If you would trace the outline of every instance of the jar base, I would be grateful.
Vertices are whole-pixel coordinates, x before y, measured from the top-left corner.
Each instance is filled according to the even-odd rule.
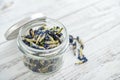
[[[63,56],[59,57],[61,56],[55,58],[49,59],[44,59],[46,60],[42,59],[35,59],[25,56],[23,58],[24,65],[32,71],[34,72],[46,74],[44,73],[50,73],[58,71],[61,67],[63,62],[62,57]]]
[[[53,69],[55,70],[50,69],[52,70],[48,69],[50,70],[46,71],[41,72],[41,71],[34,68],[30,68],[32,67],[30,66],[24,62],[23,63],[27,69],[28,68],[31,72],[42,74],[44,75],[45,74],[52,74],[53,72],[53,74],[61,69],[62,65],[62,64],[58,66],[56,66],[58,67]]]

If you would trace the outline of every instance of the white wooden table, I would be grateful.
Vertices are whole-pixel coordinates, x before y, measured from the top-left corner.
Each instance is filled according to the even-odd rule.
[[[0,42],[0,80],[120,80],[120,0],[50,0],[9,0],[7,1],[11,3],[8,8],[4,7],[4,8],[0,10],[0,37],[1,35]],[[62,69],[57,72],[53,74],[47,75],[41,75],[37,73],[34,73],[26,68],[23,64],[21,59],[21,55],[20,52],[17,47],[16,40],[6,41],[4,37],[4,34],[9,27],[18,21],[24,16],[29,14],[33,12],[38,12],[38,11],[43,13],[49,17],[52,18],[57,19],[63,23],[66,27],[69,33],[75,36],[80,36],[81,38],[85,42],[85,46],[84,53],[88,59],[88,62],[84,64],[80,65],[74,65],[75,59],[75,57],[73,57],[72,51],[68,49],[64,57],[64,63]]]

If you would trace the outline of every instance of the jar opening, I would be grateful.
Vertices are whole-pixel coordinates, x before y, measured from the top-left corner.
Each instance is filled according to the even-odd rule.
[[[53,52],[57,51],[61,52],[67,49],[65,49],[66,47],[64,46],[68,46],[68,36],[66,28],[65,29],[64,25],[57,21],[53,19],[47,18],[45,20],[37,19],[33,20],[29,22],[24,25],[23,26],[20,30],[19,32],[18,41],[19,46],[23,47],[23,49],[32,51],[37,52],[41,52],[41,54],[48,55],[55,54]],[[20,36],[24,36],[23,35],[28,29],[32,28],[37,26],[37,27],[40,27],[38,26],[37,25],[39,24],[37,23],[43,24],[41,23],[49,24],[49,26],[53,25],[57,26],[58,25],[63,28],[63,30],[64,36],[63,34],[64,37],[62,43],[58,46],[54,48],[49,49],[45,50],[47,49],[41,50],[30,47],[27,45],[22,41],[22,37]],[[47,54],[48,53],[50,54]]]

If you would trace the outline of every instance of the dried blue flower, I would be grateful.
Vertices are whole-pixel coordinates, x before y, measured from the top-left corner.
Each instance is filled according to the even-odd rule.
[[[40,31],[46,29],[43,27],[41,27],[37,30],[39,31],[40,29]]]
[[[30,35],[28,35],[26,36],[24,37],[30,39],[34,38]]]
[[[78,35],[76,39],[80,44],[82,49],[84,49],[84,45],[82,41],[82,40],[79,39],[79,37]]]
[[[44,44],[44,48],[47,49],[48,49],[49,45],[50,44]]]
[[[34,72],[38,72],[38,68],[37,67],[33,67],[32,70]]]
[[[29,42],[25,40],[22,41],[27,45],[30,46],[30,42]]]
[[[56,29],[60,29],[59,25],[58,27],[57,25]]]
[[[34,36],[34,32],[33,29],[30,29],[29,31],[30,37],[31,35],[33,39]]]
[[[41,35],[41,38],[39,39],[39,43],[40,42],[44,39],[46,34]]]
[[[76,37],[78,38],[75,38],[71,35],[69,35],[69,43],[73,48],[74,55],[76,56],[76,48],[78,51],[78,57],[77,55],[78,60],[80,61],[74,64],[82,64],[88,61],[88,59],[84,56],[82,50],[83,52],[84,47],[83,43],[79,38],[79,36]],[[80,47],[77,46],[81,45],[80,46]]]
[[[45,33],[47,34],[51,31],[48,30],[46,30]]]
[[[86,58],[83,54],[82,56],[78,55],[78,59],[81,60],[87,59]]]
[[[60,34],[63,29],[64,28],[60,28],[57,32],[57,34]]]
[[[75,49],[77,46],[76,42],[75,42],[72,44]]]
[[[50,41],[50,39],[48,35],[45,35],[44,41],[45,40],[46,41]]]
[[[88,61],[89,60],[85,57],[83,57],[83,61],[82,62],[84,63]]]
[[[46,28],[46,24],[41,24],[39,25],[42,26],[37,29],[30,29],[28,34],[30,35],[25,35],[24,39],[27,41],[25,42],[24,40],[25,43],[26,44],[31,47],[37,49],[48,49],[53,48],[59,45],[60,44],[61,44],[63,38],[60,36],[64,35],[60,32],[64,29],[57,26],[55,27],[54,25],[54,27],[50,29]],[[34,45],[35,44],[37,45]]]
[[[69,35],[69,43],[72,44],[73,42],[73,36],[71,35]]]
[[[55,34],[59,37],[63,36],[63,34],[61,33],[59,34]]]

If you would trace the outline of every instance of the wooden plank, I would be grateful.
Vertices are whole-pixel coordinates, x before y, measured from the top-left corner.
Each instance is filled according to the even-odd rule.
[[[79,13],[75,14],[60,20],[63,21],[65,23],[69,22],[69,27],[67,27],[69,31],[70,34],[70,32],[74,35],[80,34],[80,35],[87,43],[85,44],[86,46],[84,53],[88,57],[89,61],[89,62],[80,66],[75,66],[74,63],[74,59],[72,56],[72,52],[71,54],[67,54],[71,51],[68,51],[65,55],[67,58],[62,69],[56,73],[49,76],[45,76],[37,74],[34,74],[25,68],[21,61],[19,57],[20,56],[15,53],[19,53],[15,41],[11,41],[6,43],[7,44],[0,45],[0,57],[1,61],[0,68],[0,79],[3,80],[3,79],[6,80],[25,80],[37,80],[42,79],[42,80],[46,79],[51,80],[57,80],[59,77],[59,80],[75,80],[79,79],[86,80],[90,79],[97,80],[100,78],[99,75],[103,76],[102,74],[104,73],[108,75],[103,79],[101,80],[107,80],[117,78],[118,75],[119,77],[119,63],[116,59],[116,58],[119,60],[119,36],[120,33],[119,32],[120,27],[119,26],[119,15],[116,13],[119,12],[119,8],[115,7],[116,8],[112,7],[105,11],[109,13],[105,15],[106,16],[102,16],[98,13],[95,15],[100,16],[96,18],[96,16],[92,18],[88,19],[83,17],[81,21],[83,20],[85,22],[81,23],[80,22],[79,23],[80,19],[73,20],[75,19],[72,17],[80,15],[80,13],[85,14],[84,16],[86,16],[89,11],[91,11],[91,14],[94,13],[95,8],[93,5],[93,8],[88,8]],[[101,72],[97,74],[96,73],[96,72],[99,68]],[[107,71],[107,67],[111,65],[110,69]],[[115,54],[117,55],[113,58],[111,57]],[[72,26],[77,26],[73,28],[69,28]],[[117,69],[110,70],[115,67]],[[72,31],[77,31],[74,33],[72,33]],[[114,63],[117,63],[113,65],[115,66],[111,66]],[[110,49],[113,52],[109,52]],[[103,15],[104,15],[104,9],[103,11]],[[4,77],[7,75],[9,77]],[[12,74],[8,73],[11,72],[12,72]],[[109,72],[113,72],[112,74]],[[82,17],[83,15],[79,16]],[[84,13],[87,12],[86,14]],[[91,26],[93,27],[88,27]]]
[[[120,66],[116,60],[116,59],[120,59],[119,52],[119,48],[118,46],[120,45],[119,42],[120,41],[119,34],[120,25],[117,26],[111,30],[101,35],[86,43],[86,49],[84,53],[85,53],[89,60],[89,62],[83,65],[79,66],[74,66],[74,63],[68,64],[69,68],[62,68],[62,70],[57,73],[52,75],[53,76],[48,79],[50,80],[50,78],[53,79],[57,79],[58,77],[62,80],[62,77],[63,76],[64,78],[69,80],[69,78],[75,80],[73,79],[77,77],[77,79],[82,78],[80,79],[86,80],[90,78],[94,78],[93,79],[95,78],[93,77],[97,75],[97,79],[99,78],[98,74],[94,74],[94,76],[92,77],[93,73],[100,68],[100,70],[104,72],[103,73],[106,73],[106,71],[102,70],[101,69],[106,69],[106,66],[108,66],[114,63],[115,65],[111,67],[113,67],[117,68],[115,71],[119,69],[117,66]],[[18,78],[19,79],[15,78],[18,80],[23,79],[29,80],[33,79],[37,79],[36,80],[42,77],[44,79],[46,76],[43,77],[43,76],[37,74],[33,74],[33,73],[28,71],[22,64],[21,61],[16,64],[14,64],[14,66],[9,67],[10,66],[10,62],[8,62],[8,67],[3,68],[0,68],[2,70],[1,75],[3,78],[3,74],[7,74],[6,75],[10,72],[8,71],[14,70],[14,72],[10,75],[9,73],[9,76],[2,79],[9,79],[14,80],[14,79],[17,74]],[[15,54],[19,52],[14,53],[16,52],[11,52],[15,49],[17,49],[16,46],[13,41],[8,44],[3,44],[5,45],[1,46],[3,49],[10,49],[9,51],[10,51],[12,55],[17,55]],[[105,77],[107,78],[102,80],[106,80],[112,76],[116,74],[116,73],[112,73],[111,75],[109,72],[109,76]],[[14,45],[12,49],[9,48],[11,44],[12,46],[13,44],[14,44]],[[20,73],[25,73],[24,76],[18,76],[22,74]],[[19,58],[15,57],[16,58],[12,60],[15,60],[19,60]],[[72,59],[67,58],[69,59],[69,62],[72,62]],[[0,66],[7,66],[7,62],[6,64]],[[97,49],[96,46],[96,45],[99,45]],[[8,48],[5,46],[9,45]],[[113,57],[112,59],[113,55],[115,55],[114,58]],[[1,60],[4,62],[6,60]],[[19,73],[18,70],[20,70],[21,71]],[[13,66],[13,62],[13,61],[12,62],[11,62]],[[27,77],[27,76],[31,76],[32,77]],[[18,65],[20,66],[22,67],[18,67]],[[1,52],[6,51],[4,50]],[[24,71],[21,70],[22,68]],[[9,61],[10,60],[6,59],[7,60]],[[119,73],[118,71],[117,75]],[[101,74],[102,72],[100,72],[100,73]],[[62,76],[58,76],[61,75],[62,75]],[[113,37],[114,35],[114,39]],[[68,63],[67,61],[66,63]],[[116,65],[115,63],[116,61]],[[114,68],[113,71],[114,72]],[[79,74],[79,78],[78,76]],[[111,45],[112,44],[114,45]],[[68,56],[68,53],[67,54]]]
[[[45,14],[47,16],[52,18],[59,19],[68,15],[69,14],[70,16],[71,12],[73,15],[73,12],[76,12],[82,9],[84,9],[88,7],[93,5],[94,4],[99,2],[101,0],[91,0],[93,1],[87,0],[75,0],[77,1],[71,0],[68,1],[64,0],[57,1],[53,0],[50,1],[46,0],[30,0],[32,1],[26,0],[27,1],[21,0],[16,0],[18,1],[12,0],[14,4],[9,8],[0,13],[0,33],[1,31],[0,37],[1,35],[0,43],[4,42],[5,41],[4,34],[10,26],[11,26],[20,20],[25,16],[30,14],[34,12],[41,12]]]

